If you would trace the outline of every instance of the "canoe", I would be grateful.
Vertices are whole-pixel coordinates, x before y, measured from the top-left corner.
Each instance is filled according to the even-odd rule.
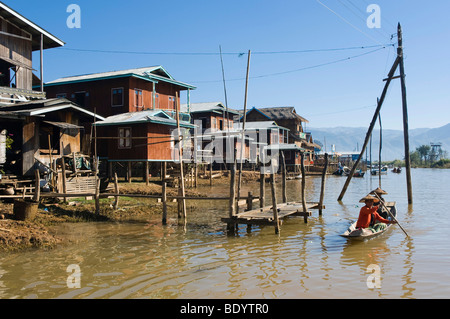
[[[377,236],[383,233],[388,230],[391,226],[393,224],[387,224],[385,228],[376,232],[370,229],[355,229],[356,223],[357,222],[353,222],[350,226],[344,233],[339,236],[341,236],[347,238],[359,240],[363,240],[372,238]],[[393,216],[396,217],[397,213],[396,209],[395,202],[386,202],[385,204],[386,206],[390,211]],[[386,219],[391,220],[392,220],[392,217],[388,215]]]

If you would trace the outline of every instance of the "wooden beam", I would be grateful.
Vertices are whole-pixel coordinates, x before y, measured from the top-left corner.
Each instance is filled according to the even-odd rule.
[[[387,80],[383,90],[376,109],[371,122],[369,126],[361,152],[357,160],[354,164],[349,174],[342,190],[338,198],[338,202],[342,200],[348,187],[352,177],[355,171],[357,166],[359,163],[366,148],[374,127],[375,123],[377,119],[386,95],[387,94],[387,90],[394,74],[400,62],[400,58],[397,56],[396,60],[392,66],[388,75],[388,80]]]

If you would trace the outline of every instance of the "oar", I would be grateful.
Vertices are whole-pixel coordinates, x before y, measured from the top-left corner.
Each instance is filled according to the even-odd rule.
[[[403,228],[399,223],[397,219],[393,215],[390,211],[390,209],[388,209],[384,203],[378,195],[379,194],[375,193],[374,194],[378,199],[383,206],[385,208],[388,213],[398,225],[408,238],[409,236]]]

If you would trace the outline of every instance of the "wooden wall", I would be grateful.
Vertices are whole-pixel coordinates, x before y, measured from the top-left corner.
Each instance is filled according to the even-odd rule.
[[[31,90],[32,88],[32,73],[31,69],[32,65],[32,41],[1,34],[0,37],[0,57],[5,57],[10,59],[27,65],[30,69],[22,67],[18,68],[16,79],[16,88]],[[28,38],[32,37],[25,32],[21,30],[2,18],[0,18],[0,31],[9,33]]]

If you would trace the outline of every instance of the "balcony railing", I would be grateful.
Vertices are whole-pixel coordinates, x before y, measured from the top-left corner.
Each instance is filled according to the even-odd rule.
[[[1,87],[0,85],[0,103],[2,102],[6,103],[11,102],[21,102],[33,99],[45,99],[46,97],[46,93],[44,92],[35,91],[23,89],[6,87]]]

